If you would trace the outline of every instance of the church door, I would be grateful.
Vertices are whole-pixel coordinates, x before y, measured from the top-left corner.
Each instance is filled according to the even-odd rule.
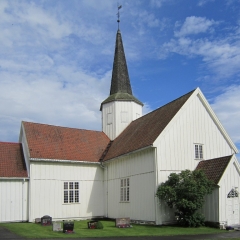
[[[232,189],[229,193],[227,197],[227,217],[228,225],[240,224],[239,215],[239,210],[240,212],[239,205],[239,196],[238,192],[234,189]]]

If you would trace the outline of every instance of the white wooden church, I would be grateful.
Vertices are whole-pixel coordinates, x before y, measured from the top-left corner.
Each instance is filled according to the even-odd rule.
[[[174,213],[163,202],[159,202],[156,196],[157,187],[168,178],[169,174],[187,169],[203,169],[209,179],[214,181],[216,188],[212,194],[206,197],[205,206],[203,210],[207,221],[234,224],[240,224],[239,192],[240,186],[240,166],[235,155],[238,150],[213,111],[200,89],[198,88],[147,114],[142,116],[143,103],[133,96],[124,51],[121,34],[118,29],[116,37],[116,43],[111,84],[109,97],[101,103],[100,108],[102,115],[102,131],[79,129],[28,122],[22,122],[18,143],[0,142],[0,222],[17,221],[27,221],[32,222],[45,215],[50,215],[54,220],[87,219],[95,217],[104,217],[113,218],[130,217],[132,220],[150,222],[157,224],[166,224],[174,221]]]

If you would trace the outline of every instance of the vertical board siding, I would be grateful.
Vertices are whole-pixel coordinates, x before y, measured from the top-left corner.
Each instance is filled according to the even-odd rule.
[[[205,197],[205,201],[204,205],[202,209],[202,215],[203,213],[205,217],[205,221],[215,222],[219,222],[219,211],[223,210],[219,207],[219,188],[215,188],[213,192]]]
[[[227,221],[230,225],[229,221],[230,221],[228,213],[228,200],[227,196],[229,192],[230,192],[232,188],[236,188],[237,191],[240,192],[240,183],[239,178],[240,180],[240,174],[238,168],[235,166],[239,165],[235,156],[234,156],[227,168],[222,179],[220,180],[219,185],[220,185],[219,192],[219,197],[220,213],[219,211],[220,217],[220,221]],[[240,206],[240,197],[238,196],[237,200]],[[240,223],[240,219],[238,219],[238,224]],[[238,216],[240,216],[240,213],[238,213]]]
[[[28,182],[23,180],[1,180],[0,183],[0,204],[0,222],[8,222],[27,221],[28,219]]]
[[[106,179],[108,188],[107,193],[107,200],[108,204],[107,209],[107,213],[108,217],[112,218],[121,217],[129,217],[134,220],[151,221],[155,221],[155,190],[156,190],[154,166],[154,149],[150,149],[135,153],[130,156],[124,156],[120,158],[110,162],[106,164],[107,170],[105,173],[105,179]],[[120,202],[120,179],[129,177],[130,181],[130,202]]]
[[[124,101],[114,101],[116,102],[112,102],[104,104],[102,108],[102,128],[104,133],[112,140],[116,138],[131,122],[132,121],[136,119],[136,115],[138,112],[139,116],[142,116],[142,106],[134,102]],[[128,118],[128,122],[121,122],[121,112],[127,112]],[[107,121],[107,115],[112,112],[112,124],[108,124]]]
[[[194,170],[200,161],[194,159],[194,144],[196,143],[203,144],[203,148],[204,160],[230,155],[232,154],[232,150],[212,119],[204,106],[197,96],[184,108],[179,113],[178,117],[169,125],[171,125],[156,142],[158,149],[158,158],[159,162],[158,169],[161,170],[177,171],[187,169]]]
[[[169,174],[173,172],[178,173],[185,169],[194,170],[199,162],[199,160],[194,159],[194,144],[203,144],[204,160],[225,156],[232,154],[232,150],[205,107],[199,98],[196,96],[188,101],[187,103],[170,123],[155,142],[154,144],[157,148],[158,170],[158,183],[160,184],[168,179]],[[171,216],[171,208],[168,215],[166,208],[160,208],[158,215],[158,223],[161,224],[165,222],[168,222]],[[207,200],[213,205],[212,201],[216,201],[215,194],[212,200]],[[217,215],[212,218],[216,219],[218,216],[218,212]]]
[[[103,177],[103,169],[101,169],[99,165],[90,165],[67,163],[59,163],[35,162],[31,164],[31,182],[30,186],[31,196],[31,206],[30,221],[34,221],[34,219],[45,215],[49,215],[54,219],[79,219],[105,215],[104,214],[104,205],[102,196],[104,188]],[[79,203],[64,204],[63,197],[63,187],[64,181],[79,181]]]

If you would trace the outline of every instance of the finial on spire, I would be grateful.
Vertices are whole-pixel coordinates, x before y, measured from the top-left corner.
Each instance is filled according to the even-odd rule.
[[[119,30],[120,16],[120,12],[119,11],[122,7],[122,5],[118,5],[118,13],[117,14],[118,18],[117,23],[118,21],[118,30]]]

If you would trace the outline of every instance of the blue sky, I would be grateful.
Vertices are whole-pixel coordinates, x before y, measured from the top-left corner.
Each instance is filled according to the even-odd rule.
[[[10,1],[0,0],[0,103],[0,141],[17,142],[20,128],[20,124],[22,120],[70,127],[97,130],[101,130],[101,120],[100,103],[109,95],[115,40],[117,28],[117,7],[118,3],[123,6],[120,10],[120,25],[131,82],[134,95],[145,104],[144,113],[151,111],[198,87],[201,89],[223,125],[238,148],[240,147],[240,0],[138,0],[134,1],[130,0],[74,0],[69,1],[63,0]]]

